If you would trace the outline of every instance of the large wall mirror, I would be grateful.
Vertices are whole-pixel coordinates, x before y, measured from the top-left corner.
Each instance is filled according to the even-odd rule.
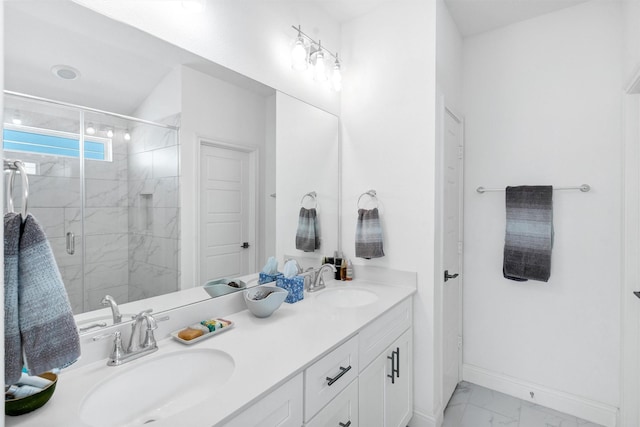
[[[5,71],[4,158],[20,159],[27,165],[30,182],[29,210],[46,230],[76,315],[85,319],[103,309],[103,297],[111,294],[127,314],[127,303],[143,300],[156,312],[211,297],[201,287],[208,280],[256,273],[272,254],[280,260],[297,256],[313,264],[339,247],[339,146],[337,117],[223,67],[69,1],[38,1],[4,3]],[[314,191],[322,243],[314,252],[295,248],[298,213],[308,202],[304,196]],[[159,302],[163,295],[177,292],[169,305]],[[20,189],[16,183],[13,202],[19,207]]]

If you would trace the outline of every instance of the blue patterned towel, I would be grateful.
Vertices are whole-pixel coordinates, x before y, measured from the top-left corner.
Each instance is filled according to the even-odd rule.
[[[356,227],[355,246],[356,257],[368,259],[382,257],[384,256],[383,245],[383,235],[377,207],[371,210],[359,209]]]
[[[296,249],[308,252],[312,252],[320,248],[319,232],[317,220],[316,208],[307,209],[302,207],[299,213],[299,220],[296,235]]]
[[[503,266],[503,274],[505,278],[517,281],[535,280],[547,282],[550,276],[551,262],[551,254],[553,243],[553,221],[552,198],[553,188],[549,186],[518,186],[520,187],[506,187],[506,229]]]
[[[80,340],[68,297],[51,248],[44,232],[33,216],[27,215],[23,225],[20,239],[18,257],[18,316],[21,345],[25,361],[31,375],[37,375],[55,368],[64,368],[75,362],[80,356]],[[9,378],[20,377],[19,371]]]
[[[4,333],[5,355],[5,384],[14,384],[20,377],[23,364],[19,325],[18,300],[18,259],[20,235],[22,220],[20,215],[15,213],[7,213],[4,217]]]

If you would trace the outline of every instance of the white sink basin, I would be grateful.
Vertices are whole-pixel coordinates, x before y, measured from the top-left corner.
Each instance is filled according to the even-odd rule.
[[[318,300],[338,308],[345,308],[358,307],[370,304],[374,302],[378,299],[378,295],[375,293],[367,290],[355,288],[346,288],[344,289],[327,289],[320,292],[317,297]]]
[[[88,425],[95,427],[113,427],[138,426],[173,415],[201,403],[212,396],[212,391],[226,383],[233,373],[235,366],[232,356],[224,352],[211,349],[194,349],[169,353],[155,357],[145,356],[127,366],[117,368],[105,367],[105,369],[113,369],[115,373],[98,384],[89,392],[80,405],[80,419]],[[150,361],[144,358],[151,357]]]

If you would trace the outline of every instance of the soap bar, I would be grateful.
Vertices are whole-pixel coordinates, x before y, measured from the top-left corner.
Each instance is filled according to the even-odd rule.
[[[184,340],[188,341],[201,336],[205,334],[204,333],[201,329],[193,329],[189,327],[183,330],[178,333],[178,337]]]

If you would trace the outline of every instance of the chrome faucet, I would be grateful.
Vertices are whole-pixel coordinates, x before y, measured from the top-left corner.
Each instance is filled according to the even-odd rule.
[[[115,300],[112,296],[108,295],[107,295],[102,299],[101,304],[104,306],[110,306],[112,312],[113,320],[113,324],[116,324],[121,323],[122,319],[122,315],[120,313],[119,308]]]
[[[114,335],[114,346],[107,362],[108,366],[118,366],[141,357],[145,355],[150,354],[158,350],[158,348],[154,333],[157,328],[157,321],[168,320],[168,316],[156,320],[151,314],[152,309],[147,309],[132,317],[131,336],[126,350],[123,349],[121,334],[119,330],[112,334],[97,336],[93,338],[94,342]],[[142,333],[142,328],[143,323],[147,326],[143,337]]]
[[[323,274],[325,270],[329,269],[335,273],[337,271],[335,265],[327,263],[319,267],[315,272],[315,276],[308,290],[310,292],[315,292],[324,289],[326,286],[323,278]]]

